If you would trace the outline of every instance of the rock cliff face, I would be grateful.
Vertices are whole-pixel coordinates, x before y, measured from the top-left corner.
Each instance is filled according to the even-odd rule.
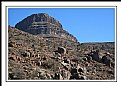
[[[38,35],[46,37],[57,37],[64,38],[68,40],[73,40],[71,41],[77,42],[77,39],[71,34],[64,30],[62,26],[59,22],[60,21],[58,21],[52,17],[47,14],[43,13],[39,13],[41,14],[34,14],[30,16],[28,16],[28,17],[24,19],[20,22],[15,25],[15,27],[26,32],[30,33],[34,35]]]

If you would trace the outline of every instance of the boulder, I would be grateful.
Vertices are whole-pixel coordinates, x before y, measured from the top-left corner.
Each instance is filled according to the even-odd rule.
[[[66,49],[63,47],[58,47],[58,51],[57,52],[61,54],[66,54]]]
[[[8,47],[15,47],[16,43],[14,42],[10,42],[9,44],[8,42]]]
[[[59,80],[60,78],[60,73],[58,72],[56,72],[54,76],[54,79]]]
[[[92,52],[92,60],[99,61],[99,50],[95,50],[97,51]]]
[[[26,51],[21,55],[24,57],[30,57],[31,56],[30,52]]]
[[[106,55],[105,54],[102,58],[101,62],[104,64],[105,64],[110,67],[111,67],[111,62],[110,58]]]
[[[10,60],[16,61],[16,58],[14,57],[9,57]]]

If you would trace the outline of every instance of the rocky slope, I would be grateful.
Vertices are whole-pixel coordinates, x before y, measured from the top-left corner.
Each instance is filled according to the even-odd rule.
[[[8,26],[8,31],[9,38],[8,43],[8,79],[11,80],[66,80],[70,79],[89,80],[114,80],[115,78],[115,52],[114,54],[115,46],[114,48],[115,43],[111,42],[107,43],[84,43],[80,44],[80,43],[64,39],[65,38],[61,38],[51,37],[52,38],[45,37],[41,37],[37,35],[33,35],[22,31],[16,28]],[[58,47],[63,47],[67,50],[65,54],[61,54],[57,52],[55,53],[54,51],[58,50]],[[105,53],[109,54],[110,61],[109,63],[107,59],[102,60],[102,58],[105,54]],[[73,70],[75,66],[79,70]],[[97,49],[98,50],[98,54],[96,54]]]

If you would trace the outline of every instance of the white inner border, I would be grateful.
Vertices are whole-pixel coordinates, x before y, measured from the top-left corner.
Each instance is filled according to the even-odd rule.
[[[6,14],[5,11],[6,6],[12,6],[8,8],[16,8],[16,6],[18,7],[19,5],[21,9],[22,7],[25,8],[24,6],[31,6],[29,7],[25,7],[28,8],[38,8],[37,6],[41,6],[42,8],[42,5],[44,9],[47,5],[47,9],[48,8],[52,7],[53,6],[59,6],[57,7],[54,8],[115,8],[113,7],[106,7],[109,6],[117,6],[118,10],[117,8],[117,14],[118,13],[118,12],[121,12],[121,9],[118,8],[121,8],[121,3],[111,2],[2,2],[2,84],[5,84],[2,86],[6,85],[7,86],[26,85],[26,84],[30,86],[31,86],[35,85],[35,83],[34,82],[28,83],[30,82],[6,82],[5,72],[6,74],[5,67],[6,63],[5,62],[6,54],[5,56],[6,52],[5,47],[6,46],[5,39],[6,36],[5,31],[8,28],[5,25],[6,20],[5,22],[6,15],[5,17]],[[117,45],[115,45],[115,47],[118,46],[118,31],[119,33],[118,28],[119,26],[118,25],[120,25],[119,20],[121,20],[121,18],[119,18],[119,15],[121,15],[121,13],[118,14],[117,15],[118,19],[117,17],[117,35],[116,33],[116,29],[115,30],[115,43],[116,41],[116,34],[117,36]],[[94,85],[92,86],[97,85],[95,86],[99,85],[102,86],[105,83],[104,82],[99,83],[101,84],[96,83],[96,84],[89,84],[90,83],[94,83],[96,82],[87,82],[89,83],[87,84],[83,84],[86,85]],[[117,58],[116,55],[116,50],[115,52],[115,56],[117,59],[117,66],[118,64],[119,56],[117,52]],[[115,86],[117,84],[108,84],[106,82],[105,85]],[[38,86],[42,83],[37,82],[36,83],[37,86]],[[119,79],[118,75],[117,78],[116,76],[118,74],[115,74],[116,79],[116,78]],[[94,7],[96,6],[105,6],[103,7]],[[120,69],[118,65],[117,68],[118,70],[121,69],[121,67]],[[66,83],[62,85],[67,85],[67,84],[65,84],[69,82],[63,82]],[[52,82],[54,83],[61,83],[59,82]],[[51,84],[43,84],[46,85],[51,85]],[[76,85],[74,84],[68,84],[70,85]],[[37,7],[30,7],[32,6],[36,6]],[[21,80],[24,81],[29,81],[27,80]],[[116,82],[109,82],[112,83],[116,83]],[[115,22],[116,20],[116,15],[115,17]],[[34,80],[28,80],[30,81],[34,81]],[[111,81],[111,80],[105,80],[107,81]],[[93,7],[89,7],[90,6],[95,6]],[[58,7],[60,6],[64,6],[62,7]],[[116,27],[116,25],[115,23],[115,29]],[[59,80],[55,80],[53,81],[57,81]],[[68,5],[70,7],[67,7]],[[75,6],[77,7],[72,7]],[[19,80],[14,80],[17,81]],[[51,80],[46,80],[49,81]],[[79,81],[81,82],[80,79]],[[103,84],[102,84],[100,83],[104,83]],[[53,85],[55,84],[52,84],[52,86]],[[65,5],[66,7],[64,7]],[[88,7],[86,7],[87,5]],[[36,79],[35,82],[36,81],[37,81]],[[44,80],[40,80],[42,81]],[[67,79],[66,81],[68,81]],[[77,79],[76,81],[78,81]],[[91,81],[93,81],[92,79]],[[94,81],[96,81],[95,79]],[[99,81],[98,79],[97,81]],[[45,82],[41,82],[43,83]],[[47,83],[46,81],[45,83]],[[83,83],[85,83],[84,81]],[[56,84],[58,85],[60,84]],[[12,7],[13,6],[15,7]],[[49,7],[48,6],[51,6]],[[83,6],[85,7],[82,7]],[[118,50],[117,51],[118,53]],[[113,81],[115,80],[112,80]],[[18,83],[20,84],[17,84]],[[40,84],[37,84],[38,83]]]

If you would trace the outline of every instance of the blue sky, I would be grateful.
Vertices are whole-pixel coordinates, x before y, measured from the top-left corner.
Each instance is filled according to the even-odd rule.
[[[17,23],[28,16],[33,15],[31,14],[46,13],[53,17],[61,23],[64,29],[76,37],[78,41],[82,43],[85,42],[114,42],[115,40],[115,9],[113,8],[8,8],[8,24],[12,26],[15,26],[16,22]]]

